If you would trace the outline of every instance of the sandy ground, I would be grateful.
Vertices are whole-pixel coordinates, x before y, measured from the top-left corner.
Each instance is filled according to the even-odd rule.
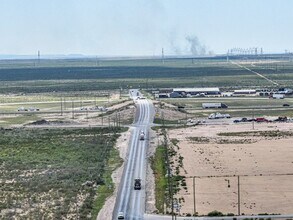
[[[2,115],[0,117],[0,122],[1,124],[1,119],[5,119],[3,121],[7,118],[15,119],[15,124],[11,123],[3,126],[8,127],[20,127],[24,126],[35,127],[80,127],[103,126],[113,126],[117,125],[117,122],[120,118],[120,125],[127,125],[133,123],[133,116],[135,112],[135,106],[133,105],[133,101],[127,101],[122,103],[120,103],[112,106],[108,109],[111,111],[115,110],[113,113],[100,116],[106,112],[94,111],[90,111],[74,112],[74,119],[72,112],[63,113],[63,116],[59,113],[41,114],[37,114],[38,120],[44,119],[51,123],[47,124],[35,125],[31,125],[29,124],[36,121],[35,117],[30,118],[30,116],[26,116],[27,118],[23,120],[16,119],[24,116],[20,114],[16,114]],[[18,121],[24,121],[22,122],[16,122]]]
[[[114,209],[116,198],[118,192],[119,184],[122,176],[124,165],[124,164],[112,173],[112,178],[115,185],[115,190],[113,195],[107,199],[103,207],[100,211],[97,217],[97,220],[111,220],[112,218],[112,214]],[[118,140],[117,141],[116,147],[119,151],[120,153],[120,157],[125,160],[127,153],[128,146],[128,142],[130,139],[132,129],[130,129],[126,132],[122,133]]]
[[[163,118],[166,120],[173,120],[171,121],[178,120],[185,120],[186,118],[192,116],[187,113],[182,112],[178,110],[178,107],[167,103],[160,103],[163,105],[161,105],[157,102],[154,103],[155,109],[155,117],[158,118]]]
[[[195,189],[196,211],[200,214],[206,214],[211,211],[216,210],[226,213],[238,214],[238,181],[237,176],[240,175],[240,213],[250,214],[269,213],[277,213],[288,214],[293,213],[293,175],[285,175],[293,173],[293,136],[285,137],[258,137],[246,136],[242,137],[228,136],[218,136],[218,132],[236,132],[251,131],[251,124],[235,124],[231,125],[211,125],[199,126],[191,128],[170,130],[168,136],[179,140],[179,154],[184,157],[183,161],[184,167],[180,169],[180,174],[187,177],[196,176],[195,181]],[[185,202],[182,203],[181,214],[194,213],[193,178],[186,178],[187,186],[187,190],[181,189],[176,198],[184,198]],[[276,130],[293,132],[293,123],[265,123],[255,125],[255,131]],[[196,138],[190,141],[190,137]]]

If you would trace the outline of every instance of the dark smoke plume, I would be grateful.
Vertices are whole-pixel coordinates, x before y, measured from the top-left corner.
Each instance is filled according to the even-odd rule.
[[[206,55],[206,46],[202,44],[201,43],[198,38],[197,36],[188,36],[185,38],[188,44],[188,49],[190,53],[191,51],[192,55],[198,56],[201,55]]]

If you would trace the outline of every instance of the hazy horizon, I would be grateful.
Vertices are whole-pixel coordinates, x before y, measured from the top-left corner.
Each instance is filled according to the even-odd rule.
[[[225,54],[227,50],[235,47],[246,48],[256,47],[263,48],[264,53],[280,53],[286,51],[293,51],[291,40],[293,32],[290,28],[293,18],[291,11],[293,7],[293,2],[289,0],[260,0],[256,1],[250,0],[245,1],[235,0],[186,0],[182,1],[170,0],[145,0],[137,1],[131,0],[119,1],[111,0],[103,1],[87,0],[83,1],[75,0],[46,0],[42,1],[34,0],[27,1],[7,0],[1,0],[0,17],[0,27],[2,31],[0,37],[1,46],[0,55],[36,55],[39,49],[42,55],[70,55],[81,54],[87,56],[160,56],[164,47],[164,55],[194,55]]]

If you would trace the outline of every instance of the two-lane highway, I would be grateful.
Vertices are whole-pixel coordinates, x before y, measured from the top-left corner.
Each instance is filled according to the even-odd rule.
[[[136,90],[131,90],[131,97],[135,100],[137,109],[136,114],[136,120],[132,128],[132,132],[131,139],[129,145],[127,160],[125,161],[123,175],[120,184],[113,215],[113,219],[118,219],[118,213],[122,211],[126,219],[143,219],[144,214],[145,210],[145,199],[146,165],[146,155],[148,144],[148,135],[150,126],[153,120],[154,113],[153,106],[151,102],[145,99],[141,99],[137,98],[141,94]],[[142,187],[141,190],[134,190],[134,179],[140,178]],[[140,140],[140,135],[143,131],[145,135],[145,140]]]

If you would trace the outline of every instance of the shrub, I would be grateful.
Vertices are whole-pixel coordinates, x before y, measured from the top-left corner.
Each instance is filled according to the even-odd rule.
[[[214,216],[223,216],[223,213],[219,211],[215,210],[213,211],[208,213],[208,216],[211,216],[209,217]]]

